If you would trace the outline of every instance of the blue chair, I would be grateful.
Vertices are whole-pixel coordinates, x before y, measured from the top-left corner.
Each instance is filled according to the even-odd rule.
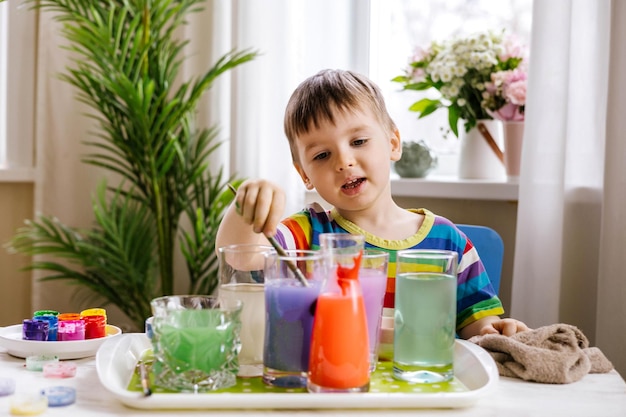
[[[504,244],[502,239],[496,231],[490,228],[485,226],[461,224],[457,224],[457,227],[470,239],[477,251],[484,265],[496,294],[500,293],[499,292],[504,252]]]

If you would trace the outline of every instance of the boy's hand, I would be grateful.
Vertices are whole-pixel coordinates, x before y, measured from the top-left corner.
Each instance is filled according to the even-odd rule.
[[[508,318],[503,319],[497,316],[488,316],[480,319],[460,329],[459,334],[463,339],[468,339],[474,336],[488,334],[501,334],[506,336],[510,336],[517,333],[530,330],[526,324],[516,319]]]
[[[235,199],[237,206],[237,211],[246,224],[251,225],[255,233],[262,233],[267,236],[274,236],[278,224],[282,218],[285,206],[285,195],[283,190],[276,185],[266,180],[256,179],[258,180],[247,180],[239,186]]]
[[[520,332],[529,330],[528,326],[524,323],[518,320],[510,318],[500,319],[496,321],[493,321],[487,324],[480,329],[480,335],[489,334],[501,334],[506,336],[510,336]]]

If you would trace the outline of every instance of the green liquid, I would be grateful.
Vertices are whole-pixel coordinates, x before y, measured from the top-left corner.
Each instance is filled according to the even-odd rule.
[[[156,362],[154,370],[157,384],[169,388],[196,390],[201,386],[206,384],[211,385],[213,380],[226,378],[234,380],[234,376],[238,370],[237,356],[241,346],[239,336],[240,325],[239,312],[229,313],[217,310],[182,310],[170,312],[166,318],[154,317],[153,328],[154,332],[153,343]]]
[[[399,378],[416,382],[437,382],[452,378],[455,334],[456,304],[456,276],[427,273],[404,273],[398,275],[396,281],[394,352],[394,376]]]

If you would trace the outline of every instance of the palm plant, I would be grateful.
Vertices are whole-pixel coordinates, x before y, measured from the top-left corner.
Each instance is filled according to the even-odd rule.
[[[256,52],[248,50],[226,53],[204,74],[193,80],[180,83],[178,72],[183,61],[180,57],[186,41],[175,38],[175,30],[185,23],[187,14],[200,10],[202,0],[39,0],[36,7],[56,12],[55,18],[62,23],[62,33],[70,42],[68,48],[73,54],[72,67],[60,77],[78,89],[78,99],[90,106],[97,127],[93,140],[85,141],[92,150],[82,161],[120,175],[120,183],[109,187],[104,181],[93,198],[94,227],[81,229],[66,226],[53,216],[41,216],[26,223],[9,243],[9,249],[30,255],[45,255],[45,260],[36,260],[28,268],[50,271],[42,280],[67,280],[92,289],[106,303],[117,305],[139,329],[150,314],[150,300],[161,295],[174,294],[174,259],[177,238],[186,263],[189,278],[188,293],[211,293],[217,285],[215,235],[225,209],[233,198],[225,186],[235,178],[225,178],[221,169],[209,169],[208,158],[217,147],[215,128],[197,128],[193,122],[198,101],[218,76],[239,65],[255,58]]]

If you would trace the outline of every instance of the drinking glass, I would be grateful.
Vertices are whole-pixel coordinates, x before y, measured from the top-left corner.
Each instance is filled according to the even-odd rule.
[[[265,254],[275,250],[270,246],[251,244],[236,244],[218,248],[219,281],[218,294],[221,299],[239,299],[243,304],[241,315],[241,350],[238,357],[239,363],[239,371],[238,376],[245,377],[261,376],[263,371],[263,345],[265,326],[264,268]]]
[[[453,251],[412,249],[397,252],[394,331],[393,376],[397,379],[420,383],[435,383],[453,379],[453,358],[455,338],[457,277],[457,253]]]
[[[359,276],[363,253],[364,237],[360,235],[342,234],[321,234],[320,241],[328,267],[328,274],[318,298],[313,327],[307,387],[309,392],[363,392],[369,390],[370,356],[368,331],[365,307]]]
[[[305,387],[306,383],[309,361],[312,328],[316,302],[325,274],[325,265],[323,253],[319,251],[303,250],[287,250],[283,256],[274,252],[266,255],[265,270],[265,315],[266,323],[265,327],[263,381],[268,384],[281,387]],[[292,269],[295,264],[306,278],[306,286],[297,278]]]
[[[366,312],[370,353],[370,371],[375,371],[378,360],[378,351],[382,319],[384,298],[386,290],[388,271],[389,253],[384,251],[373,249],[365,249],[362,256],[359,277]],[[320,235],[320,245],[322,250],[333,251],[336,257],[338,252],[346,254],[364,247],[364,237],[360,235],[354,235],[342,233],[326,233]]]
[[[241,325],[240,318],[242,303],[238,300],[223,300],[213,296],[193,295],[157,297],[150,302],[153,316],[152,328],[153,334],[151,339],[155,358],[153,369],[155,385],[175,391],[199,393],[235,386],[238,367],[237,355],[241,346],[239,335]]]
[[[370,371],[373,372],[376,368],[378,360],[378,351],[380,338],[384,299],[387,283],[388,271],[389,253],[384,251],[378,250],[368,249],[364,251],[359,272],[359,280],[365,305],[368,332],[370,356]]]

